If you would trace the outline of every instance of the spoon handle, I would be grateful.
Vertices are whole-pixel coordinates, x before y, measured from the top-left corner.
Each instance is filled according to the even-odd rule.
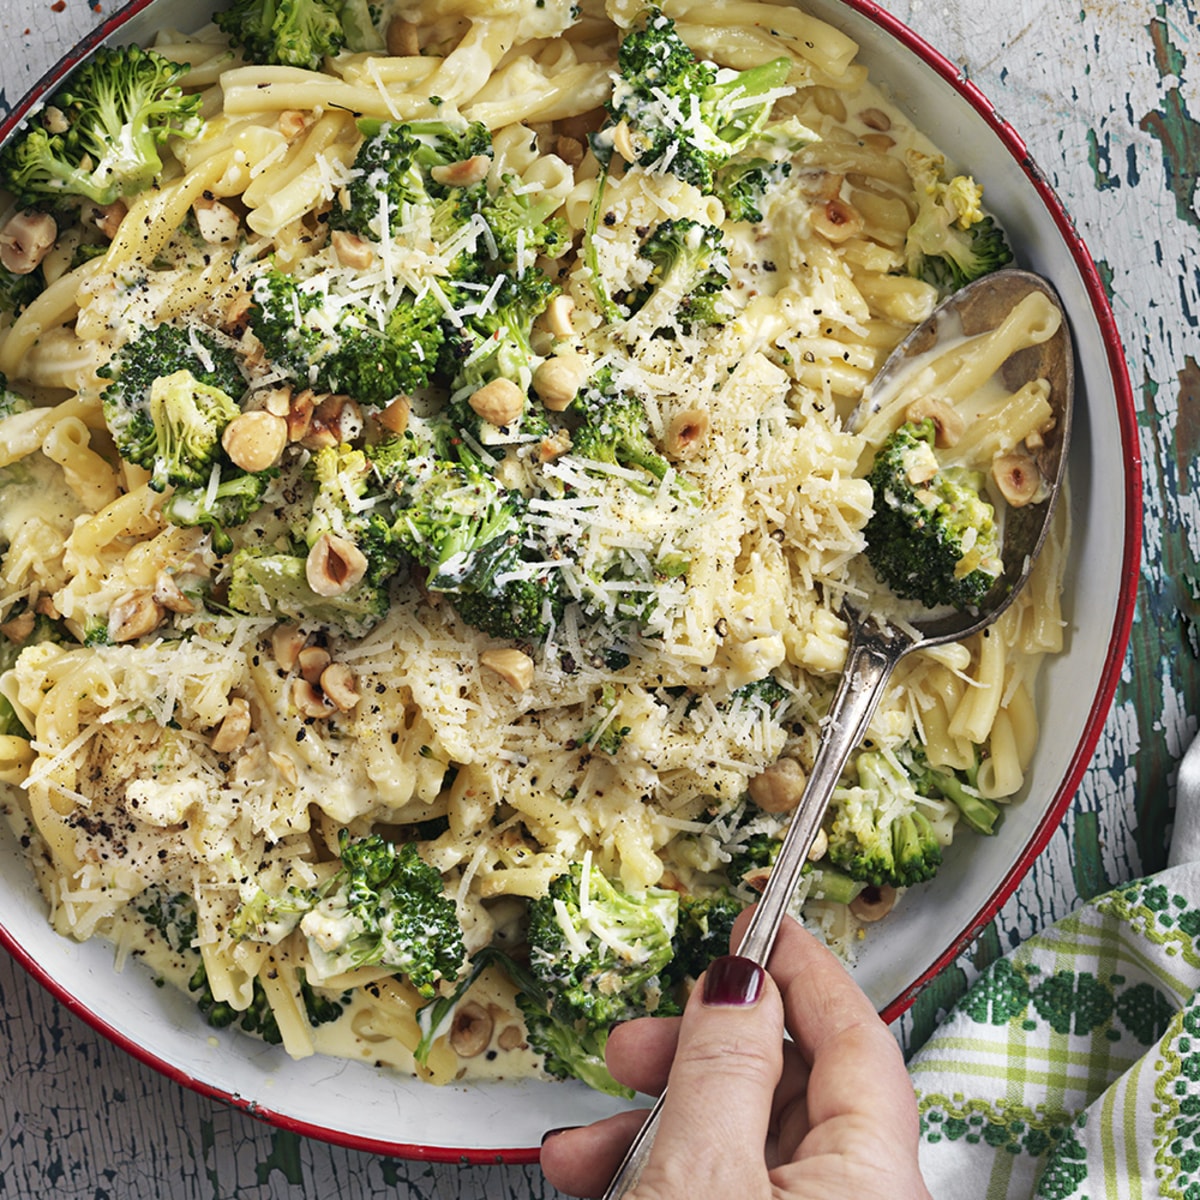
[[[789,907],[810,848],[848,757],[861,742],[895,665],[915,644],[913,636],[886,622],[865,621],[847,605],[844,613],[851,625],[851,639],[843,675],[827,717],[813,768],[766,884],[737,953],[766,968],[783,917]],[[603,1200],[618,1200],[636,1185],[651,1152],[666,1096],[665,1088],[639,1131],[604,1194]]]
[[[849,756],[861,742],[897,661],[914,645],[914,638],[898,627],[884,622],[865,621],[849,608],[845,613],[851,624],[851,639],[843,675],[825,722],[819,747],[801,801],[795,810],[778,855],[737,952],[766,968],[783,917],[790,905],[817,832]]]

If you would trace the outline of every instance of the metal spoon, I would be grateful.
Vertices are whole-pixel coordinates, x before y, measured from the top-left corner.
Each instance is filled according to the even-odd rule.
[[[1065,314],[1053,289],[1039,276],[1020,270],[1004,270],[982,278],[951,296],[892,353],[881,368],[856,418],[865,420],[894,381],[942,339],[991,331],[1029,293],[1037,290],[1049,298],[1062,315],[1058,330],[1046,341],[1012,355],[1000,368],[1001,381],[1013,392],[1030,379],[1047,379],[1054,421],[1035,457],[1047,487],[1041,501],[1007,511],[1003,529],[1003,572],[976,611],[906,615],[903,627],[878,613],[862,613],[846,600],[841,611],[850,628],[850,643],[842,679],[825,722],[822,738],[807,785],[737,953],[766,968],[783,916],[787,911],[830,798],[851,753],[860,744],[894,667],[911,650],[962,640],[996,621],[1027,580],[1046,536],[1064,476],[1074,388],[1074,360]],[[636,1184],[651,1151],[665,1097],[665,1090],[651,1111],[604,1194],[604,1200],[617,1200]]]

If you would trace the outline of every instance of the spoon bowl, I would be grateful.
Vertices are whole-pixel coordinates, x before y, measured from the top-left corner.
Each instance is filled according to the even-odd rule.
[[[923,393],[922,366],[950,342],[995,331],[1023,300],[1037,292],[1048,300],[1059,317],[1036,342],[1008,355],[995,365],[995,373],[1010,392],[1033,380],[1047,380],[1052,420],[1029,451],[1038,466],[1044,486],[1033,502],[1006,510],[1001,551],[1002,571],[978,606],[961,611],[942,609],[919,612],[905,606],[902,620],[878,610],[862,611],[847,598],[840,607],[851,634],[842,678],[823,726],[821,741],[805,789],[737,953],[766,968],[784,914],[788,910],[833,791],[852,752],[861,742],[896,663],[913,650],[961,640],[991,625],[1012,602],[1027,581],[1036,558],[1045,541],[1064,480],[1074,392],[1073,352],[1065,314],[1056,294],[1044,278],[1014,268],[987,275],[949,297],[893,351],[883,365],[850,423],[864,433],[875,416],[908,402],[908,392]],[[666,1092],[660,1096],[605,1192],[605,1200],[616,1200],[636,1184],[650,1153]],[[890,598],[881,584],[885,608]]]
[[[1054,418],[1038,446],[1029,449],[1046,487],[1035,503],[1006,509],[1001,550],[1003,570],[976,610],[905,613],[905,620],[921,633],[921,644],[929,646],[964,639],[994,621],[1011,603],[1027,579],[1046,536],[1065,475],[1074,395],[1074,356],[1065,313],[1054,289],[1039,275],[1021,269],[1007,269],[982,277],[950,296],[888,356],[851,420],[852,426],[862,428],[899,390],[920,388],[921,366],[948,340],[973,337],[995,330],[1019,303],[1034,292],[1047,298],[1060,317],[1054,330],[1037,343],[1019,349],[1000,364],[997,375],[1002,385],[1014,392],[1029,380],[1045,379],[1049,386],[1048,401]]]

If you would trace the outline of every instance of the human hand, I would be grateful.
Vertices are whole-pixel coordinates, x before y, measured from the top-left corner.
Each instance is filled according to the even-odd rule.
[[[640,1180],[629,1196],[635,1200],[726,1200],[730,1197],[784,1200],[930,1200],[917,1165],[918,1122],[914,1094],[898,1046],[868,1000],[833,954],[795,923],[785,919],[766,974],[748,960],[731,956],[714,962],[695,989],[681,1019],[651,1018],[622,1024],[609,1036],[606,1062],[615,1079],[652,1095],[671,1083],[653,1150]],[[553,1186],[576,1196],[601,1196],[646,1114],[626,1112],[595,1124],[548,1135],[541,1152],[542,1169]],[[748,916],[742,914],[732,942],[738,944]],[[794,1041],[783,1041],[784,1024]]]

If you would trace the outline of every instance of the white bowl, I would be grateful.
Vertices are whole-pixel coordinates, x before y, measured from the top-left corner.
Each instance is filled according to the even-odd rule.
[[[1069,632],[1067,651],[1044,666],[1039,683],[1043,731],[1022,797],[1008,809],[997,837],[972,841],[969,853],[952,854],[936,880],[913,891],[861,950],[854,976],[889,1021],[904,1011],[924,982],[959,953],[996,912],[1048,841],[1081,780],[1100,734],[1119,674],[1134,610],[1141,523],[1140,457],[1132,396],[1118,335],[1095,265],[1059,202],[1016,133],[957,68],[869,0],[805,0],[808,10],[843,29],[862,46],[860,60],[945,153],[986,182],[988,207],[1000,215],[1021,264],[1052,280],[1069,315],[1078,357],[1076,410],[1070,458],[1072,533],[1065,603]],[[138,965],[116,974],[110,946],[99,940],[80,945],[57,936],[47,923],[44,904],[16,844],[0,840],[0,943],[70,1009],[127,1051],[186,1086],[227,1101],[284,1128],[363,1150],[444,1161],[533,1161],[545,1129],[590,1122],[620,1106],[580,1085],[527,1082],[434,1088],[345,1061],[317,1057],[298,1062],[242,1033],[208,1029],[187,996],[156,985]],[[0,126],[0,140],[93,48],[104,41],[148,41],[159,27],[193,28],[205,22],[215,5],[189,0],[137,0],[105,23],[40,82]]]

